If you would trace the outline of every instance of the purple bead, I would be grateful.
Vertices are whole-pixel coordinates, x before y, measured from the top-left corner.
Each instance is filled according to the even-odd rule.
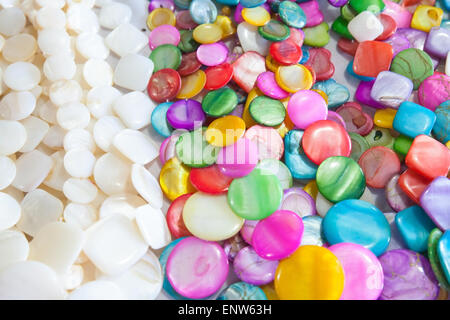
[[[434,179],[428,187],[424,191],[420,198],[420,204],[421,206],[431,219],[440,229],[444,231],[450,229],[450,214],[449,210],[450,188],[450,180],[446,177],[441,176]]]
[[[244,106],[243,104],[238,104],[234,110],[230,113],[228,114],[231,115],[237,116],[241,118],[243,114]]]
[[[400,52],[407,49],[411,48],[411,44],[407,37],[404,35],[397,32],[398,33],[396,33],[386,40],[384,42],[391,44],[392,48],[393,48],[394,56],[396,55]]]
[[[273,281],[277,267],[279,262],[275,261],[267,260],[260,257],[250,245],[240,250],[236,256],[233,264],[234,270],[238,278],[245,282],[255,285],[262,285],[267,284]]]
[[[232,263],[239,251],[248,245],[239,234],[237,234],[231,238],[224,241],[223,248],[227,256],[229,261]]]
[[[172,11],[176,10],[175,9],[175,5],[173,0],[153,0],[151,1],[150,1],[148,9],[149,12],[153,11],[154,9],[161,8],[166,8]]]
[[[328,111],[327,119],[325,120],[330,120],[335,122],[339,124],[345,128],[346,130],[346,124],[344,119],[336,112],[329,110]]]
[[[172,127],[177,129],[181,129],[192,130],[201,127],[206,118],[206,116],[202,108],[201,103],[195,100],[191,99],[186,99],[184,100],[180,100],[172,104],[169,108],[166,114],[167,120]]]
[[[446,58],[448,50],[450,52],[450,29],[443,28],[435,27],[430,30],[424,46],[424,50],[428,53],[438,58]]]
[[[313,198],[306,192],[301,188],[294,187],[294,188],[285,189],[282,201],[279,210],[288,210],[293,212],[297,214],[301,217],[307,216],[316,215],[316,211],[315,202]]]
[[[245,220],[244,224],[240,231],[240,233],[242,237],[247,243],[251,245],[252,243],[252,236],[255,228],[259,221],[260,220]]]
[[[357,101],[361,102],[361,103],[374,108],[382,109],[386,108],[386,107],[373,99],[372,100],[371,94],[372,88],[375,82],[375,80],[371,81],[361,81],[355,93],[355,97]]]
[[[341,7],[348,3],[349,0],[328,0],[329,4],[335,7]]]
[[[427,33],[423,31],[415,29],[409,28],[401,28],[397,29],[396,34],[401,35],[407,38],[410,44],[410,48],[414,48],[418,49],[423,50],[425,42],[427,37]]]
[[[391,208],[397,212],[401,211],[415,204],[413,200],[408,197],[399,186],[398,182],[400,175],[396,174],[391,178],[387,184],[385,189],[386,197],[388,203]]]
[[[234,15],[234,19],[237,24],[238,24],[245,21],[244,20],[242,16],[242,11],[244,7],[239,3],[236,7]]]
[[[303,10],[306,16],[307,20],[305,27],[311,27],[316,26],[322,23],[324,19],[323,13],[321,11],[318,3],[317,0],[313,0],[305,2],[297,3]]]
[[[372,99],[385,106],[393,108],[398,109],[401,103],[409,99],[413,90],[414,85],[412,81],[408,78],[399,74],[392,72],[388,71],[384,71],[379,73],[376,79],[371,91],[371,95]]]
[[[384,276],[384,287],[380,297],[381,300],[435,300],[439,292],[439,286],[428,260],[422,255],[413,251],[404,249],[390,250],[379,257],[380,262],[383,268]]]

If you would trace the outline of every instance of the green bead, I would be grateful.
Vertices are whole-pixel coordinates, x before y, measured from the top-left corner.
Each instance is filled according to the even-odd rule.
[[[244,177],[235,179],[232,182],[229,187],[227,196],[229,205],[235,214],[247,220],[260,220],[266,218],[278,209],[281,203],[283,195],[283,191],[280,182],[276,176],[267,172],[268,171],[255,168],[250,174]]]
[[[180,41],[178,45],[178,48],[185,53],[195,52],[200,45],[200,44],[195,41],[193,37],[193,30],[180,30]]]
[[[317,171],[316,180],[318,189],[323,196],[328,200],[335,203],[348,199],[359,199],[365,190],[366,184],[365,177],[362,170],[356,161],[350,158],[341,156],[335,156],[328,158],[321,163]]]
[[[380,146],[384,146],[392,149],[393,147],[394,142],[394,138],[391,134],[389,130],[389,129],[377,127],[378,126],[374,126],[372,130],[365,138],[368,143],[370,147]]]
[[[216,162],[220,148],[210,145],[206,140],[204,135],[206,128],[198,129],[182,134],[178,139],[175,148],[176,154],[179,160],[184,164],[188,166],[197,168],[210,166]]]
[[[289,27],[282,23],[276,20],[271,19],[266,25],[258,27],[258,31],[261,36],[265,39],[271,41],[282,41],[286,39],[290,36],[290,31]]]
[[[282,162],[276,159],[272,159],[268,158],[260,161],[256,168],[263,170],[265,170],[274,175],[276,175],[283,189],[287,189],[293,187],[293,180],[292,175],[288,167]]]
[[[236,107],[238,103],[238,98],[235,92],[231,88],[226,87],[216,90],[212,90],[206,94],[202,101],[202,107],[205,113],[210,116],[215,117],[219,117],[228,114],[233,111]]]
[[[353,132],[349,132],[348,134],[349,134],[351,141],[351,147],[352,145],[350,157],[357,162],[358,162],[360,157],[364,152],[370,148],[369,144],[368,143],[364,137],[358,134]]]
[[[399,74],[411,79],[414,85],[414,90],[417,90],[423,81],[434,73],[434,68],[433,63],[430,57],[427,53],[422,50],[414,48],[409,48],[398,53],[394,58],[391,65],[390,69],[391,71]]]
[[[433,271],[441,287],[450,292],[450,285],[446,278],[444,271],[442,269],[439,258],[437,250],[437,246],[440,239],[443,234],[441,230],[436,228],[431,231],[428,240],[428,258],[430,262]]]
[[[395,139],[393,147],[394,151],[400,154],[401,155],[405,156],[408,152],[412,144],[413,140],[413,139],[403,135],[401,135],[396,138]]]
[[[332,26],[332,30],[333,30],[340,35],[351,40],[353,40],[354,39],[348,29],[348,21],[347,21],[341,16],[340,16],[333,22]]]
[[[249,112],[252,118],[258,123],[262,125],[271,127],[279,125],[284,121],[286,114],[286,109],[283,104],[278,100],[272,99],[266,96],[259,96],[252,100],[249,106]]]
[[[384,1],[382,0],[350,0],[349,2],[350,6],[354,9],[359,13],[365,11],[370,11],[375,14],[377,14],[381,12],[385,7]]]
[[[345,20],[349,22],[350,21],[355,17],[356,17],[357,13],[348,3],[346,5],[342,6],[340,10],[341,14],[341,17]]]
[[[168,68],[176,70],[181,63],[181,51],[176,46],[169,44],[165,44],[159,46],[152,51],[150,55],[150,58],[154,64],[154,68],[153,72],[156,72],[162,69]]]
[[[329,28],[328,23],[324,22],[316,26],[303,29],[305,36],[304,40],[304,44],[309,46],[316,47],[323,47],[328,44],[330,38],[328,30],[329,32]]]

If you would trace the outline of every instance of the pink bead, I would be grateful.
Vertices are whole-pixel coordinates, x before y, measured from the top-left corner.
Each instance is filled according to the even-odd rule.
[[[298,4],[303,10],[305,12],[307,19],[306,27],[312,27],[318,25],[322,23],[324,19],[324,17],[321,11],[318,3],[317,0],[313,0],[311,1],[303,2]]]
[[[326,103],[322,96],[316,92],[308,90],[301,90],[292,95],[288,103],[287,111],[289,116],[291,120],[295,125],[297,127],[301,129],[305,129],[311,124],[319,120],[327,120],[328,108]]]
[[[246,242],[251,245],[252,245],[252,239],[254,230],[256,226],[259,222],[258,220],[245,220],[244,224],[240,231],[240,234],[244,240]]]
[[[218,43],[207,44],[203,44],[198,47],[196,54],[198,61],[207,66],[216,66],[226,61],[228,56],[229,50],[223,42],[216,42]]]
[[[179,45],[180,39],[180,34],[177,28],[171,25],[160,25],[151,31],[149,38],[149,45],[152,50],[161,45],[166,44],[171,44],[175,46]]]
[[[326,120],[330,120],[335,122],[341,125],[346,129],[346,124],[344,120],[337,112],[331,111],[329,109],[328,113],[327,118]]]
[[[289,95],[289,93],[282,89],[277,83],[275,79],[275,75],[272,71],[267,71],[260,74],[257,79],[256,82],[257,87],[260,89],[263,94],[271,98],[276,99],[278,100],[287,98]]]
[[[351,243],[339,243],[328,248],[339,260],[344,270],[345,280],[344,289],[340,299],[343,300],[376,300],[382,292],[384,281],[383,269],[376,256],[369,250],[360,245]]]
[[[162,164],[164,165],[166,161],[167,161],[172,158],[176,155],[175,146],[177,141],[180,134],[172,134],[172,135],[164,140],[161,145],[159,151],[159,157]]]
[[[433,111],[441,104],[446,101],[450,99],[450,77],[442,73],[437,72],[423,81],[418,90],[418,96],[419,104]]]
[[[283,155],[284,149],[284,144],[282,139],[280,135],[274,128],[257,125],[254,125],[246,131],[244,137],[250,140],[256,144],[258,149],[258,156],[259,160],[270,159],[275,159],[280,160]]]
[[[303,30],[291,27],[289,28],[291,33],[288,39],[292,40],[297,46],[302,47],[304,40],[304,34]]]
[[[166,268],[166,274],[169,281],[175,291],[185,297],[193,299],[200,299],[205,298],[213,294],[219,290],[225,282],[227,277],[229,268],[227,256],[222,247],[218,243],[201,240],[195,237],[189,237],[180,241],[173,249],[168,258]]]
[[[258,162],[258,150],[257,145],[250,140],[245,138],[240,138],[235,144],[224,147],[219,152],[218,158],[216,163],[223,174],[231,177],[236,178],[242,177],[247,175],[254,169]]]
[[[392,1],[386,0],[384,0],[385,6],[385,8],[382,13],[390,16],[396,21],[398,29],[399,28],[410,28],[412,18],[412,14],[404,7]]]
[[[267,260],[279,260],[287,257],[295,251],[300,245],[304,227],[301,217],[292,211],[284,210],[278,210],[268,217],[259,221],[253,232],[252,243],[253,246],[258,255]]]

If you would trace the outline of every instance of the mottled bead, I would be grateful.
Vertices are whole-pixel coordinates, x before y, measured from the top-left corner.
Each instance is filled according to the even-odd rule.
[[[259,256],[251,246],[247,246],[239,251],[234,260],[233,265],[234,271],[238,278],[243,281],[255,285],[261,285],[270,283],[274,280],[275,272],[278,265],[278,261],[267,260]]]
[[[256,286],[243,282],[238,282],[232,284],[222,291],[218,296],[216,300],[268,300],[263,290]]]
[[[439,258],[438,249],[438,244],[443,234],[443,232],[437,228],[432,230],[428,239],[428,247],[427,251],[429,262],[430,260],[431,267],[442,289],[449,291],[450,289],[450,285],[446,277]]]
[[[217,17],[217,7],[212,1],[208,0],[193,0],[189,6],[189,10],[192,18],[195,22],[199,24],[214,23]]]
[[[411,21],[411,27],[415,29],[422,30],[428,33],[432,27],[439,26],[442,20],[443,14],[443,10],[439,8],[431,6],[425,5],[419,5],[416,9],[414,13],[413,17]]]
[[[303,222],[304,228],[302,239],[300,245],[312,245],[321,246],[325,243],[325,239],[323,238],[322,223],[323,219],[319,216],[307,216],[302,218]]]
[[[289,169],[294,179],[313,179],[315,178],[318,166],[311,161],[306,155],[302,147],[302,139],[304,132],[300,130],[290,130],[286,135],[284,139],[285,145],[285,162]]]
[[[450,100],[443,103],[435,109],[436,121],[433,127],[432,132],[434,137],[441,142],[445,143],[450,140]]]
[[[400,187],[398,183],[400,176],[399,174],[395,174],[389,181],[386,186],[385,191],[386,199],[390,207],[397,212],[401,211],[409,207],[414,205],[414,201],[409,198]]]
[[[394,72],[409,78],[413,81],[414,86],[414,90],[417,90],[422,82],[427,78],[433,74],[434,68],[433,64],[429,55],[425,52],[419,49],[414,48],[410,48],[402,51],[398,53],[392,61],[391,65],[390,70]]]
[[[450,77],[445,74],[440,73],[436,72],[431,76],[425,79],[419,87],[418,92],[419,103],[425,107],[433,111],[442,103],[450,99]]]

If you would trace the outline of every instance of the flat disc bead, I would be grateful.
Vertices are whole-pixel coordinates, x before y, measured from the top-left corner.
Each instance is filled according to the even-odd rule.
[[[232,65],[234,70],[233,79],[243,90],[249,93],[253,88],[257,78],[259,74],[266,71],[265,58],[256,52],[249,51],[240,56]]]
[[[400,187],[398,182],[400,175],[396,174],[390,178],[385,188],[386,199],[390,207],[397,212],[401,211],[409,207],[414,205],[414,201],[410,199]]]
[[[302,56],[302,52],[301,48],[296,45],[292,40],[287,39],[287,40],[272,43],[269,50],[272,57],[279,63],[283,65],[291,65],[297,63],[301,60]]]
[[[162,168],[160,174],[159,180],[161,188],[164,194],[169,200],[173,201],[178,197],[184,194],[196,192],[194,188],[189,181],[189,168],[184,165],[180,162],[177,157],[173,157],[166,162]]]
[[[188,99],[194,97],[202,91],[205,85],[206,81],[206,73],[202,70],[197,70],[197,71],[187,76],[181,78],[181,87],[176,97],[176,98],[181,99]]]
[[[184,194],[174,200],[169,207],[167,211],[166,218],[167,224],[171,234],[175,238],[179,238],[193,235],[190,232],[186,227],[184,223],[182,215],[184,206],[186,202],[193,194]]]
[[[193,29],[198,25],[192,18],[190,14],[189,10],[183,10],[176,13],[176,27],[179,29],[185,30],[189,30]]]
[[[305,191],[303,189],[294,187],[294,188],[285,189],[284,192],[283,199],[281,204],[280,209],[284,210],[288,210],[293,212],[299,215],[300,217],[311,216],[316,214],[315,202],[313,198]]]
[[[206,167],[215,163],[219,152],[219,148],[211,145],[206,141],[203,128],[199,128],[189,132],[183,133],[178,139],[176,146],[176,152],[177,156],[181,161],[184,164],[188,166],[197,168]]]
[[[165,8],[157,8],[150,12],[146,22],[149,29],[152,30],[159,26],[164,25],[170,25],[175,26],[176,20],[174,13],[169,9]]]
[[[154,62],[154,73],[162,69],[168,68],[176,70],[179,66],[181,62],[181,53],[179,49],[175,46],[171,44],[163,44],[154,49],[150,55],[150,59]]]
[[[182,55],[182,57],[180,65],[177,70],[180,76],[184,77],[185,76],[192,74],[198,70],[199,70],[202,65],[198,60],[196,54],[196,52],[189,52],[191,53],[186,53]]]
[[[228,56],[229,51],[225,44],[221,42],[210,44],[203,44],[199,46],[196,52],[197,54],[197,58],[203,65],[208,66],[215,66],[225,62]]]
[[[246,131],[244,136],[248,139],[256,144],[258,149],[258,156],[259,160],[270,159],[276,159],[278,160],[282,158],[284,150],[284,145],[282,139],[276,130],[272,128],[258,125],[254,125]]]
[[[240,117],[229,115],[215,120],[209,125],[205,134],[207,142],[214,146],[222,147],[234,144],[238,140],[244,135],[245,131],[245,123]]]
[[[161,25],[152,30],[149,37],[149,43],[150,49],[154,50],[154,49],[160,45],[167,44],[171,44],[177,46],[180,41],[180,34],[177,28],[171,25]]]
[[[260,74],[256,80],[256,84],[263,94],[271,98],[280,100],[288,97],[289,93],[282,89],[278,84],[275,79],[275,75],[272,71],[267,71]]]
[[[228,114],[233,111],[236,107],[238,103],[238,98],[236,94],[232,89],[228,88],[222,88],[220,89],[211,91],[206,94],[202,101],[202,107],[204,112],[208,115],[214,117],[219,117]]]
[[[286,114],[286,110],[284,106],[280,101],[265,96],[256,97],[250,104],[249,109],[250,114],[256,122],[265,126],[276,126],[280,124],[284,121]]]
[[[217,165],[213,165],[208,167],[202,168],[195,168],[191,169],[189,178],[192,185],[198,190],[205,193],[212,194],[220,194],[226,192],[233,179],[223,174]]]
[[[199,46],[200,44],[196,41],[194,40],[193,35],[193,30],[180,30],[180,42],[178,45],[178,47],[182,52],[187,53],[195,52],[195,51]]]
[[[281,88],[287,92],[294,93],[300,90],[307,90],[311,88],[313,84],[313,79],[311,73],[307,68],[302,65],[295,64],[297,65],[285,66],[279,66],[276,70],[276,81]]]
[[[263,258],[259,256],[251,246],[246,246],[239,251],[234,259],[233,264],[234,270],[238,278],[247,283],[255,285],[261,285],[269,283],[273,281],[276,269],[278,265],[278,261],[268,260]]]
[[[208,0],[193,0],[189,6],[189,10],[192,18],[196,23],[201,24],[212,23],[216,20],[217,16],[217,7],[212,1]]]
[[[223,290],[218,296],[216,300],[267,300],[267,297],[263,290],[257,286],[244,282],[237,282],[232,284]]]
[[[243,8],[242,12],[241,13],[244,20],[250,24],[256,26],[263,26],[267,23],[268,23],[270,19],[270,15],[268,11],[263,8],[265,7],[261,6],[257,6],[259,7],[249,8]]]
[[[310,90],[301,90],[292,95],[288,103],[287,109],[289,117],[296,126],[301,129],[305,129],[309,126],[317,121],[327,119],[328,109],[327,105],[322,97],[317,93]]]
[[[265,39],[271,41],[282,41],[288,38],[290,38],[289,37],[291,33],[289,27],[288,27],[284,24],[276,20],[271,20],[264,25],[265,26],[260,26],[258,29],[259,34]]]
[[[358,162],[364,174],[368,186],[376,188],[384,188],[393,175],[400,173],[400,161],[396,153],[392,150],[383,146],[377,146],[369,149],[362,154]]]
[[[282,1],[278,8],[278,13],[282,21],[287,25],[291,27],[298,28],[304,28],[307,22],[307,17],[305,13],[301,7],[297,3],[289,1]]]
[[[217,164],[219,168],[223,174],[230,177],[237,178],[245,176],[249,174],[255,167],[258,161],[257,146],[251,141],[245,138],[243,138],[238,140],[235,144],[230,145],[220,149],[219,154],[217,160]]]
[[[168,123],[174,128],[179,129],[194,130],[192,129],[200,127],[205,120],[206,116],[202,109],[200,102],[190,99],[180,100],[172,104],[167,111],[166,115]]]
[[[268,172],[277,176],[284,191],[285,189],[291,188],[293,184],[293,180],[292,175],[289,170],[287,166],[282,162],[278,160],[274,159],[264,159],[258,163],[257,168],[268,171]]]
[[[450,282],[446,279],[444,271],[441,266],[438,253],[438,244],[443,234],[442,231],[435,227],[430,233],[428,240],[428,244],[427,253],[430,264],[435,275],[441,287],[448,291],[450,288]]]
[[[154,73],[150,79],[147,88],[148,93],[150,98],[154,101],[159,102],[163,102],[174,99],[178,93],[181,87],[181,78],[177,71],[168,68],[166,69],[162,69]]]
[[[194,29],[193,33],[193,37],[196,42],[203,44],[207,44],[214,43],[222,39],[223,34],[222,30],[218,25],[214,24],[201,24]]]
[[[205,89],[210,90],[216,90],[221,88],[228,84],[231,80],[233,75],[233,70],[232,66],[228,63],[224,63],[219,65],[207,68],[205,71],[206,77]]]

